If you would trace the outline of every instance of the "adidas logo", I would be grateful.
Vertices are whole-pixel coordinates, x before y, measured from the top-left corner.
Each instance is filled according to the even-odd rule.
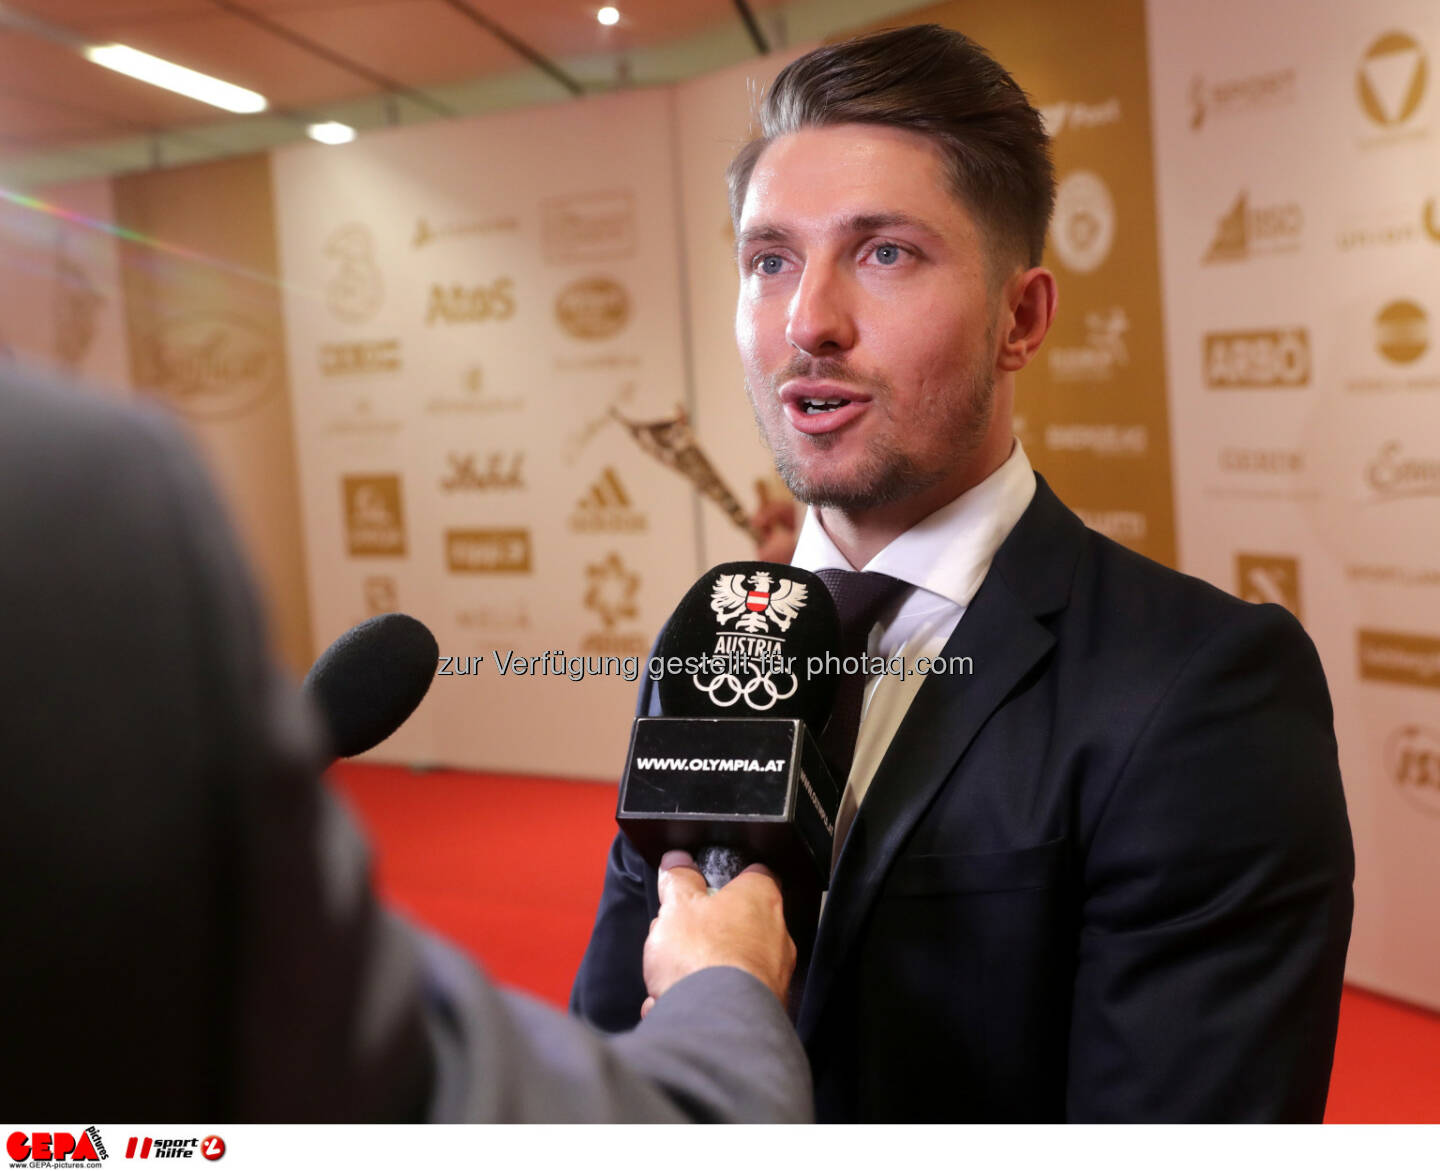
[[[648,526],[646,516],[634,508],[632,501],[614,468],[607,465],[578,502],[569,522],[572,531],[584,533],[635,533],[645,531]]]

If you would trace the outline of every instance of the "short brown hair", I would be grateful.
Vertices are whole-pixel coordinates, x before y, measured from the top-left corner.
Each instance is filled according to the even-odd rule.
[[[852,123],[868,123],[916,131],[935,141],[941,151],[954,192],[979,221],[989,240],[992,262],[1012,254],[1039,265],[1054,204],[1054,171],[1042,118],[1009,73],[980,46],[957,31],[931,24],[888,30],[814,50],[786,66],[766,92],[758,114],[760,135],[741,148],[727,170],[731,216],[736,229],[752,172],[765,148],[775,139],[802,129]]]

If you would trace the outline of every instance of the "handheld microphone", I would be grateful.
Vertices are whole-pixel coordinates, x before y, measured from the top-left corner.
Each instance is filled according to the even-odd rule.
[[[346,631],[317,658],[301,687],[320,712],[333,758],[357,756],[384,741],[416,710],[429,688],[438,666],[439,648],[434,636],[423,623],[403,613],[389,613],[372,618]]]
[[[690,851],[712,888],[721,886],[752,861],[764,861],[786,885],[821,890],[828,886],[835,820],[841,795],[814,741],[828,718],[839,680],[831,673],[812,674],[807,665],[839,652],[840,636],[835,604],[821,579],[804,570],[766,562],[748,561],[717,565],[691,587],[670,619],[652,662],[663,716],[636,719],[619,796],[617,822],[630,841],[653,866],[669,848]]]

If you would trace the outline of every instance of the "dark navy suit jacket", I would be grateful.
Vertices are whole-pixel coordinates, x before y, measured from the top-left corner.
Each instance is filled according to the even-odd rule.
[[[1040,479],[1035,499],[1004,543],[944,652],[973,658],[971,676],[930,676],[916,696],[875,776],[838,861],[797,1014],[815,1076],[818,1117],[830,1120],[1319,1120],[1324,1111],[1352,911],[1353,855],[1325,678],[1311,641],[1287,610],[1249,604],[1150,561],[1087,529]],[[593,933],[573,990],[572,1009],[609,1031],[632,1027],[643,996],[640,951],[656,902],[654,873],[617,837]]]

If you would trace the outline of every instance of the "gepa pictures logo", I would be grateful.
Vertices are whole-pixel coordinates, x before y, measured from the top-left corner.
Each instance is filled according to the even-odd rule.
[[[58,1131],[14,1131],[8,1137],[6,1147],[12,1166],[27,1166],[32,1163],[97,1163],[104,1160],[107,1156],[97,1128],[92,1126],[78,1134]]]

